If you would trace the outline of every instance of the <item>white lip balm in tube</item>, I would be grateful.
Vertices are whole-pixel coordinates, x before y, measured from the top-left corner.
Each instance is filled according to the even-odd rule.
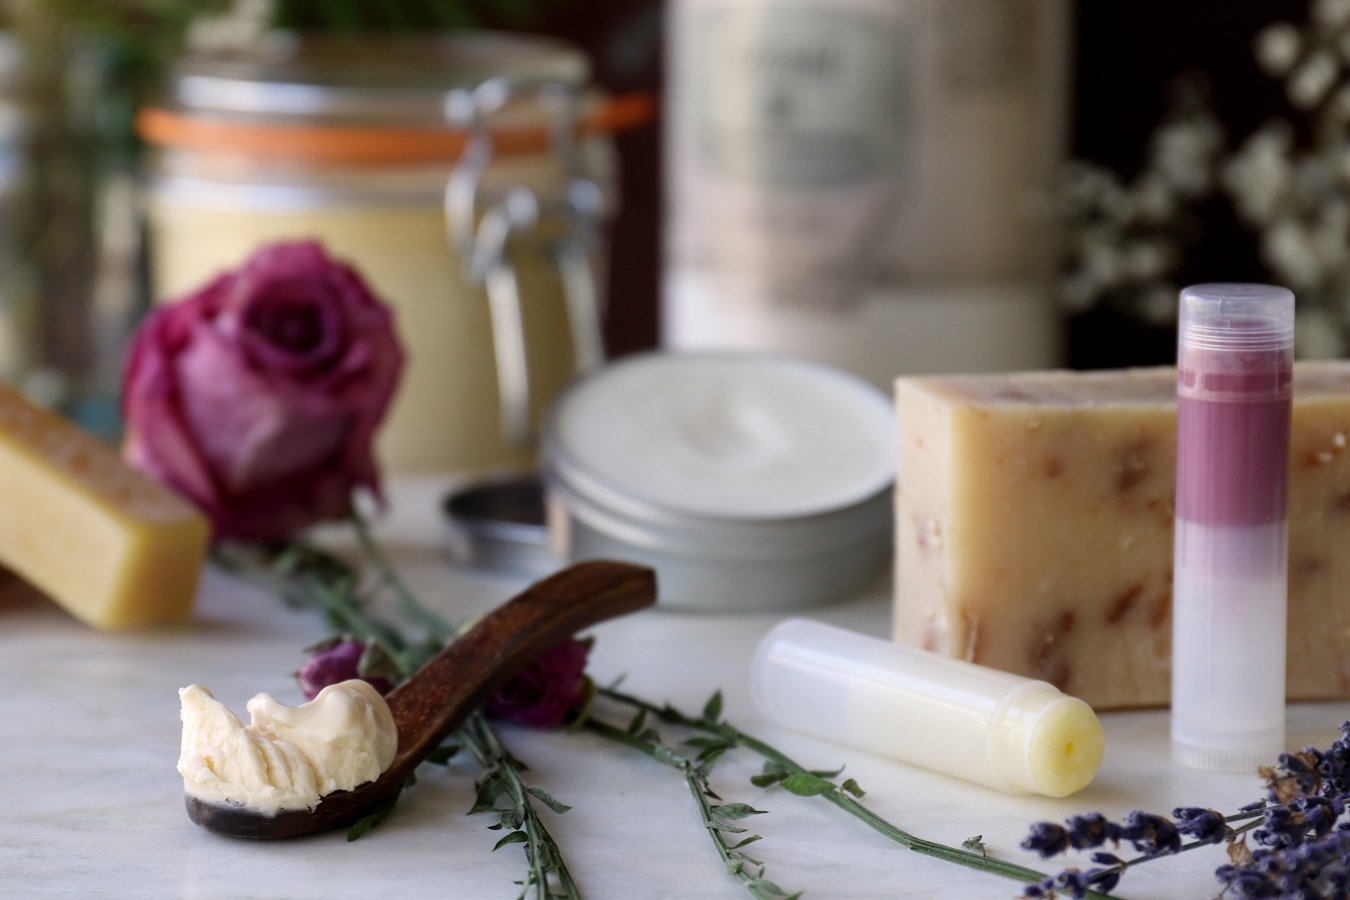
[[[1185,288],[1180,295],[1171,729],[1174,760],[1199,769],[1244,771],[1272,761],[1284,749],[1287,600],[1287,493],[1292,385],[1294,295],[1286,289],[1267,285],[1209,284]]]
[[[777,626],[762,640],[751,666],[751,689],[760,713],[778,724],[1007,792],[1064,797],[1086,786],[1096,774],[1104,751],[1104,735],[1097,717],[1085,702],[1064,694],[1050,684],[918,650],[808,620],[790,619]]]

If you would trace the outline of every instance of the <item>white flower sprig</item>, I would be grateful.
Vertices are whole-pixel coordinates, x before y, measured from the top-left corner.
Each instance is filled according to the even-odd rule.
[[[1057,290],[1063,308],[1074,314],[1104,302],[1126,306],[1147,322],[1162,324],[1175,320],[1176,277],[1188,245],[1194,240],[1198,225],[1188,208],[1214,193],[1216,162],[1223,145],[1223,131],[1197,85],[1187,83],[1180,86],[1171,113],[1151,138],[1146,165],[1129,184],[1107,168],[1079,161],[1066,165],[1057,181],[1051,202],[1063,230],[1062,259],[1065,267]]]
[[[1059,221],[1065,233],[1060,298],[1065,310],[1075,313],[1110,304],[1147,323],[1168,324],[1174,319],[1177,281],[1187,250],[1197,235],[1196,205],[1219,195],[1231,201],[1237,219],[1252,232],[1260,257],[1273,277],[1300,295],[1295,347],[1300,356],[1342,356],[1350,328],[1350,0],[1313,0],[1306,23],[1276,22],[1260,31],[1252,47],[1261,71],[1282,82],[1292,115],[1265,122],[1228,153],[1218,121],[1205,98],[1191,87],[1154,133],[1145,169],[1128,185],[1108,169],[1081,161],[1070,166],[1055,188]]]

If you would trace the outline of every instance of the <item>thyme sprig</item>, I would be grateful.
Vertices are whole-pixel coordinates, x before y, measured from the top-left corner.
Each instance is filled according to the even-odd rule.
[[[821,797],[890,840],[912,851],[978,870],[1025,882],[1043,881],[1046,876],[1034,870],[969,849],[957,848],[918,837],[898,827],[859,802],[865,792],[852,778],[838,784],[834,779],[842,773],[809,769],[766,742],[738,728],[722,717],[722,699],[719,692],[713,695],[699,715],[689,715],[668,703],[659,706],[613,687],[598,688],[598,695],[670,724],[706,735],[710,740],[697,740],[696,745],[717,759],[735,747],[743,747],[766,760],[762,773],[750,779],[753,785],[764,789],[779,786],[790,793],[803,797]],[[1085,896],[1099,898],[1105,895],[1089,891]]]
[[[459,736],[482,769],[476,783],[475,801],[469,813],[490,812],[500,814],[499,822],[488,829],[508,831],[494,844],[493,851],[511,844],[524,844],[528,867],[520,896],[525,898],[533,887],[536,897],[580,898],[580,891],[560,851],[537,812],[533,800],[537,800],[558,815],[565,813],[571,808],[557,800],[541,787],[527,783],[522,776],[527,767],[506,750],[481,713],[475,713],[459,731]]]
[[[709,776],[722,751],[715,747],[702,747],[694,758],[682,754],[663,742],[656,730],[646,725],[646,712],[640,709],[624,730],[592,716],[584,723],[587,729],[610,740],[627,745],[652,759],[681,773],[698,808],[703,825],[728,873],[739,881],[756,900],[795,900],[801,893],[789,893],[765,877],[765,864],[745,851],[746,847],[763,838],[736,823],[741,820],[767,812],[744,803],[723,803],[721,798],[711,787]]]
[[[423,626],[428,635],[419,640],[408,640],[401,631],[371,614],[367,608],[372,598],[351,568],[330,554],[309,545],[294,543],[278,547],[225,543],[215,549],[216,560],[231,571],[279,591],[289,602],[320,610],[336,632],[348,634],[378,648],[393,665],[397,681],[410,676],[438,652],[445,638],[455,633],[452,624],[421,604],[390,564],[358,513],[351,520],[362,550],[372,559],[378,578],[376,587],[393,592],[403,613]],[[560,815],[569,809],[542,789],[525,781],[526,766],[509,753],[481,713],[476,711],[455,733],[455,743],[468,751],[480,767],[472,813],[493,812],[500,817],[492,830],[509,829],[493,848],[522,843],[528,866],[520,896],[580,900],[580,892],[557,844],[535,808],[536,800]],[[356,822],[348,832],[348,840],[356,840],[388,818],[403,788],[384,805]],[[447,754],[434,752],[439,763]]]

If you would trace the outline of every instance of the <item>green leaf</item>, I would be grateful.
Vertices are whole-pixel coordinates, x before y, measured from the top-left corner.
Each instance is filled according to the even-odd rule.
[[[769,760],[764,763],[762,774],[750,778],[752,784],[758,787],[767,788],[780,782],[791,773],[776,761]]]
[[[710,821],[706,823],[706,827],[712,830],[729,833],[740,834],[747,832],[748,829],[737,826],[727,822],[715,821]]]
[[[730,803],[711,807],[710,811],[715,817],[723,819],[742,819],[752,815],[767,814],[765,810],[758,809],[746,803]]]
[[[475,800],[468,814],[472,814],[491,810],[495,808],[497,798],[502,792],[501,784],[491,772],[486,772],[480,775],[475,790]]]
[[[346,840],[350,842],[358,840],[371,830],[374,826],[375,815],[371,814],[363,817],[354,822],[347,833]]]
[[[653,749],[653,753],[657,757],[659,761],[671,766],[680,767],[685,763],[684,759],[669,747],[663,744],[656,744]]]
[[[810,770],[812,774],[822,778],[833,779],[843,773],[845,767],[842,766],[833,770]]]
[[[641,736],[642,727],[645,723],[647,715],[647,710],[639,708],[629,723],[626,729],[626,734],[637,736]]]
[[[755,834],[751,834],[735,844],[728,846],[728,850],[739,850],[739,849],[762,839],[762,836]]]
[[[710,698],[707,702],[703,710],[703,718],[711,722],[715,723],[719,720],[723,706],[723,698],[719,689]]]
[[[363,678],[383,677],[393,682],[401,680],[403,674],[396,660],[378,643],[371,641],[366,641],[357,668],[358,675]]]
[[[390,797],[385,800],[368,815],[357,820],[349,829],[347,835],[347,841],[351,842],[359,839],[371,830],[387,820],[401,795],[402,791],[409,781],[405,781],[403,785],[399,786]]]
[[[781,783],[785,790],[796,795],[806,797],[816,796],[826,793],[836,787],[833,783],[816,775],[807,773],[798,773],[785,778]]]
[[[703,751],[696,759],[700,771],[705,775],[711,772],[723,755],[727,752],[728,748],[724,747],[719,747]]]
[[[505,835],[495,843],[492,849],[494,851],[506,845],[524,843],[528,842],[528,835],[523,831],[514,831]]]
[[[841,784],[841,789],[845,792],[857,798],[863,798],[867,793],[860,787],[854,779],[850,778]]]
[[[683,745],[695,748],[725,748],[729,746],[727,742],[723,739],[715,737],[693,737],[682,742]]]
[[[760,900],[792,900],[800,895],[801,893],[790,895],[776,884],[760,877],[748,883],[747,887],[753,895]]]
[[[448,764],[451,759],[459,753],[460,747],[453,744],[447,744],[432,750],[425,758],[425,762],[443,766]]]
[[[527,786],[527,792],[538,799],[554,812],[560,814],[568,812],[571,807],[558,801],[542,788],[535,785]]]

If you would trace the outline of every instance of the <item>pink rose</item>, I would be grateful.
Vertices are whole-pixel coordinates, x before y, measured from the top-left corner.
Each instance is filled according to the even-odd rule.
[[[124,380],[123,413],[127,426],[124,458],[197,504],[213,520],[215,537],[281,541],[314,522],[344,516],[357,487],[380,493],[371,441],[397,383],[403,360],[389,310],[374,297],[354,270],[328,257],[316,242],[269,245],[257,251],[238,271],[223,274],[196,293],[151,312],[140,328],[131,347]]]
[[[543,728],[557,727],[584,701],[586,693],[585,669],[591,642],[568,638],[543,653],[508,684],[494,693],[485,704],[486,714],[496,718],[513,720],[526,725]]]
[[[335,641],[320,647],[296,674],[297,680],[306,699],[311,700],[325,687],[348,680],[360,678],[368,682],[381,694],[387,693],[392,687],[390,680],[380,676],[361,676],[360,671],[360,662],[366,650],[366,645],[359,640],[345,639]]]

